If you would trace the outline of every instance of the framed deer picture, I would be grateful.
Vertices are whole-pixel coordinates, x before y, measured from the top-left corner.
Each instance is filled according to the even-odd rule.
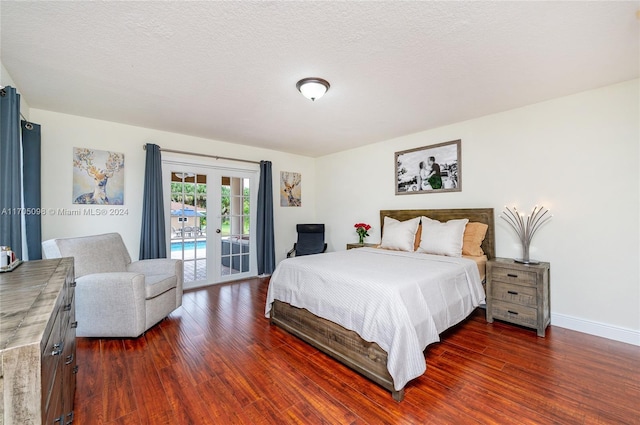
[[[280,180],[280,205],[283,207],[301,207],[301,173],[281,171]]]
[[[73,204],[82,204],[124,205],[124,154],[120,153],[82,148],[74,148],[73,163]]]

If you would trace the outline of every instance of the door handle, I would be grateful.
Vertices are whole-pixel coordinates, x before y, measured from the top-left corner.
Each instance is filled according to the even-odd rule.
[[[219,234],[220,232],[221,234],[221,229],[216,229],[215,232]]]

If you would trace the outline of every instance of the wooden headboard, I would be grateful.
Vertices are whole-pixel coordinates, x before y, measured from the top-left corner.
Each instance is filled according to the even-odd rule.
[[[454,219],[462,219],[467,218],[471,222],[480,222],[488,225],[487,233],[482,244],[482,249],[489,259],[495,258],[495,236],[494,213],[493,208],[481,208],[477,209],[428,209],[420,210],[416,209],[412,210],[380,210],[380,227],[382,232],[385,216],[401,221],[404,221],[412,218],[424,216],[443,222]]]

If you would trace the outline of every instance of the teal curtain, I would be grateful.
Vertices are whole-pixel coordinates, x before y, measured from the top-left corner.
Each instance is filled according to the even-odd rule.
[[[166,258],[166,240],[162,176],[162,168],[160,146],[148,143],[146,146],[146,157],[143,202],[143,210],[139,260],[147,259]]]
[[[27,246],[27,260],[34,260],[42,259],[41,238],[41,216],[38,212],[41,208],[41,126],[30,122],[21,121],[22,137],[23,167],[23,197],[25,210],[32,212],[25,215],[25,231]]]
[[[272,163],[269,161],[260,161],[260,175],[257,204],[257,218],[256,227],[257,235],[256,239],[257,245],[258,275],[266,274],[271,275],[275,269],[275,253],[274,234],[273,211],[272,169]]]
[[[22,258],[22,237],[21,214],[22,202],[21,159],[20,124],[20,96],[13,87],[8,86],[0,90],[0,245],[10,246],[18,258]]]

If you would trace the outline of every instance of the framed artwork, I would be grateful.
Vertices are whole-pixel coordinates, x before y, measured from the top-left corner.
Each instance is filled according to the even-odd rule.
[[[461,178],[461,139],[438,144],[397,152],[395,154],[396,195],[453,192],[462,191]]]
[[[73,204],[82,204],[124,205],[124,154],[120,153],[82,148],[74,148],[73,155]]]
[[[301,207],[301,173],[281,171],[280,176],[280,205],[283,207]]]

